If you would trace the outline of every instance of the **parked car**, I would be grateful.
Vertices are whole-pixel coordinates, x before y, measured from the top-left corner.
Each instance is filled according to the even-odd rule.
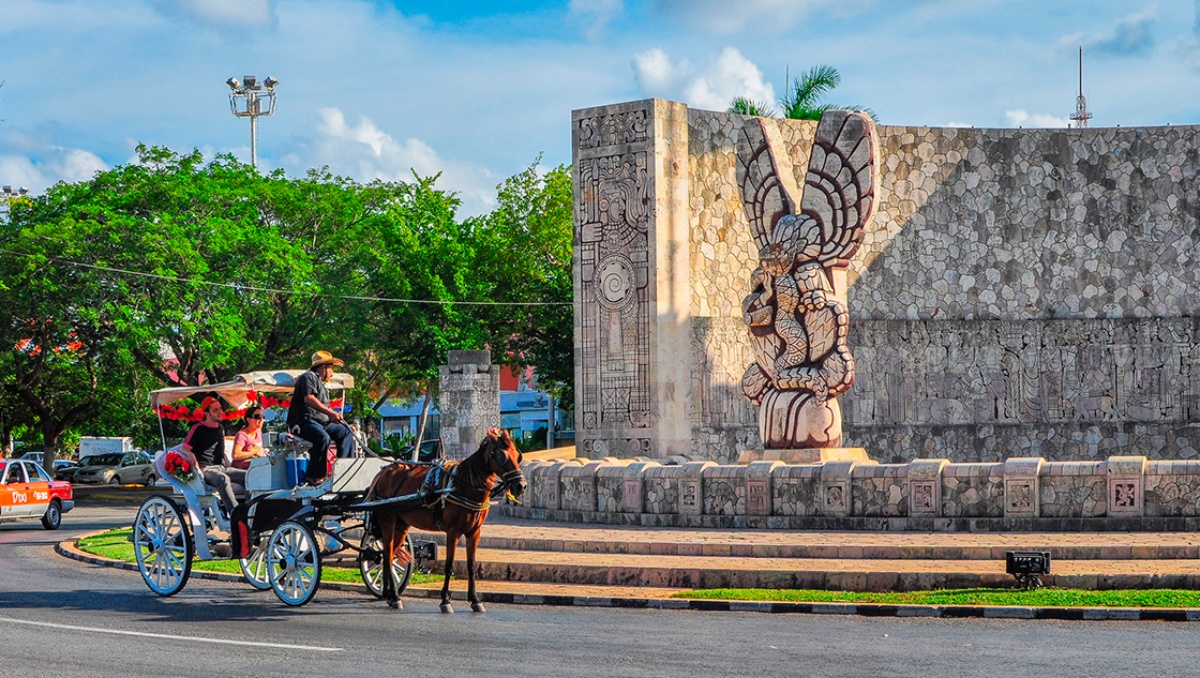
[[[64,478],[61,474],[64,469],[73,468],[77,463],[68,459],[56,459],[54,463],[54,477],[57,479],[70,480],[69,477]],[[41,452],[28,452],[20,456],[21,460],[34,462],[45,469],[44,460],[44,454]]]
[[[52,480],[41,466],[31,461],[23,460],[0,460],[0,522],[15,520],[40,518],[44,528],[48,530],[59,529],[63,513],[69,512],[74,506],[72,485],[68,482]]]
[[[136,484],[153,485],[157,480],[157,474],[151,458],[143,452],[135,451],[122,454],[102,454],[89,456],[80,461],[72,476],[72,482],[79,484]]]

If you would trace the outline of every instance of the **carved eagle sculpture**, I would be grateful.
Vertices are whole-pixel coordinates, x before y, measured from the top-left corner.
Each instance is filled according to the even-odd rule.
[[[861,243],[874,210],[877,181],[877,143],[872,120],[862,112],[844,110],[826,111],[818,124],[802,194],[796,189],[794,168],[776,121],[758,118],[747,122],[742,129],[738,155],[737,178],[754,240],[759,249],[759,266],[753,273],[751,294],[742,302],[756,358],[743,379],[743,391],[760,408],[760,427],[767,447],[830,444],[840,440],[840,411],[828,400],[845,391],[853,380],[853,362],[845,342],[849,313],[834,297],[832,268],[845,268]],[[809,435],[800,430],[814,425],[826,430]],[[810,423],[774,421],[803,419]],[[770,434],[770,428],[787,433]]]

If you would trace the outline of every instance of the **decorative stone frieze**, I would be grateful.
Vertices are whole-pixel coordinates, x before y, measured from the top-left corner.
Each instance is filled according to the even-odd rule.
[[[712,462],[693,462],[685,464],[680,467],[679,485],[679,503],[678,512],[683,515],[702,515],[704,511],[703,477],[705,469],[717,466]]]
[[[1115,529],[1200,529],[1200,461],[1157,462],[1140,457],[1113,457],[1103,462],[1047,462],[1040,458],[1014,458],[1002,464],[960,464],[938,460],[915,460],[907,464],[879,464],[872,462],[831,462],[820,464],[787,464],[775,461],[721,466],[708,461],[666,466],[653,462],[626,460],[527,462],[523,467],[529,481],[528,500],[524,507],[504,506],[509,514],[581,521],[655,525],[734,526],[839,529],[980,529],[981,523],[999,529]],[[912,499],[911,489],[941,476],[940,515],[913,512],[912,508],[928,509]],[[1106,497],[1111,481],[1132,485],[1130,504],[1112,512]],[[764,491],[770,498],[769,505],[758,499]]]
[[[1144,501],[1143,480],[1147,458],[1143,456],[1120,456],[1109,458],[1106,465],[1107,481],[1108,514],[1114,516],[1140,516],[1144,514]]]
[[[748,464],[745,468],[745,503],[747,515],[771,515],[773,499],[771,476],[773,471],[783,463],[775,461],[759,461]]]
[[[1040,489],[1039,476],[1044,460],[1039,458],[1015,458],[1006,460],[1004,467],[1005,496],[1004,517],[1013,518],[1038,517],[1040,510]]]
[[[909,497],[908,516],[937,516],[942,514],[942,471],[950,462],[946,459],[916,459],[908,464],[908,489]]]

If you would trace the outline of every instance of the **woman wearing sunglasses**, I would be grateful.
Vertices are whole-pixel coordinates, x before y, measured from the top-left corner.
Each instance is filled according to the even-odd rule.
[[[262,444],[263,409],[258,406],[251,406],[246,409],[243,426],[235,436],[233,446],[231,467],[227,469],[227,473],[232,481],[245,486],[245,475],[253,458],[265,455]]]

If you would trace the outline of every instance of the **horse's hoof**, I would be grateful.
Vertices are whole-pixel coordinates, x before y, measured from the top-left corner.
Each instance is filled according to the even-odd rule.
[[[440,607],[441,612],[447,614],[453,614],[454,612],[452,605],[449,603],[442,603]]]
[[[387,603],[390,608],[397,610],[403,610],[403,606],[402,601],[398,600],[388,600]]]
[[[482,613],[486,611],[484,605],[479,602],[475,602],[471,604],[472,611],[476,613]]]

